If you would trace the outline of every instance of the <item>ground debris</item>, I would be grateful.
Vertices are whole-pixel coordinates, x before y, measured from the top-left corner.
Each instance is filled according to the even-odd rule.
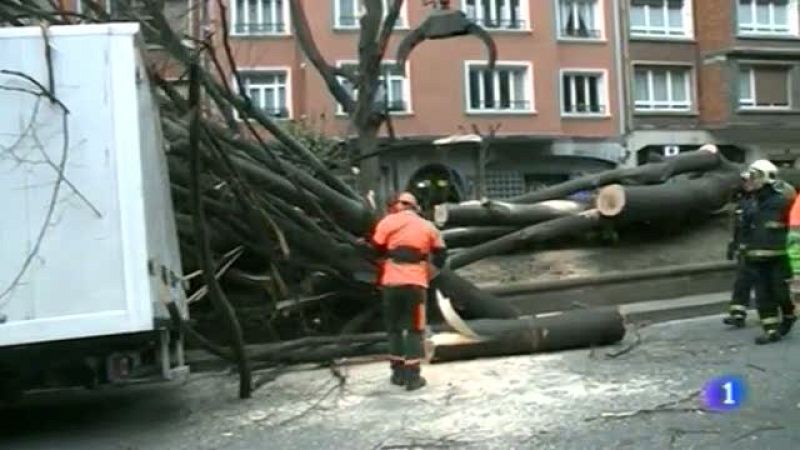
[[[645,415],[659,413],[706,413],[711,411],[702,407],[681,406],[689,401],[696,400],[699,396],[701,391],[697,390],[677,400],[657,405],[651,408],[647,408],[635,410],[615,412],[606,412],[602,413],[598,416],[591,417],[584,419],[587,422],[603,419],[624,419],[641,415]]]

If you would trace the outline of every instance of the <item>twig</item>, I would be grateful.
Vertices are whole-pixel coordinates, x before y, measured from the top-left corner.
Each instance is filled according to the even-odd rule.
[[[746,366],[759,371],[762,372],[766,373],[767,371],[767,369],[751,363],[747,363]]]
[[[625,419],[641,415],[646,415],[660,413],[685,413],[694,412],[699,413],[714,412],[704,408],[696,407],[678,407],[679,404],[689,401],[698,397],[700,393],[699,389],[682,398],[677,400],[657,405],[652,408],[648,408],[636,410],[616,412],[607,412],[595,417],[585,418],[586,422],[594,421],[600,419]]]
[[[36,80],[24,73],[13,71],[2,70],[0,73],[18,76],[36,85],[41,91],[38,95],[50,98],[52,103],[58,105],[62,111],[62,118],[63,138],[61,158],[58,165],[57,178],[50,198],[50,202],[44,219],[33,247],[25,259],[21,267],[11,282],[0,294],[0,309],[4,308],[10,300],[10,298],[3,300],[11,292],[17,287],[20,281],[29,268],[32,262],[38,255],[42,243],[53,216],[64,177],[64,170],[68,159],[69,141],[69,119],[68,121],[69,110],[61,101],[57,99],[49,92]]]
[[[632,333],[634,334],[635,338],[634,342],[630,344],[624,348],[618,351],[614,352],[607,352],[605,355],[607,358],[614,359],[619,357],[630,352],[641,344],[642,340],[641,334],[639,331],[638,326],[634,324],[631,328]]]
[[[731,440],[731,443],[734,443],[756,435],[756,434],[767,431],[776,431],[785,429],[785,426],[775,425],[769,425],[765,426],[759,427],[747,432],[740,435]]]

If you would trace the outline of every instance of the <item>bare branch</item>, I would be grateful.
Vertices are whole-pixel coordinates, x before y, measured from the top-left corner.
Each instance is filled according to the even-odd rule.
[[[352,96],[344,87],[337,78],[335,71],[331,65],[325,61],[315,41],[312,33],[310,29],[304,7],[299,0],[289,0],[290,8],[290,13],[296,38],[306,56],[322,77],[331,93],[340,105],[341,104],[345,112],[350,113],[355,109],[355,102]]]

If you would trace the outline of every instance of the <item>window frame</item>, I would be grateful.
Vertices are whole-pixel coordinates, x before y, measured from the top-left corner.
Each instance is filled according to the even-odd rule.
[[[464,62],[464,97],[465,105],[464,110],[467,115],[532,115],[537,114],[535,99],[535,83],[534,64],[529,61],[515,61],[505,60],[496,62],[494,74],[498,74],[498,69],[508,68],[513,69],[525,69],[525,74],[524,91],[527,98],[528,106],[526,109],[509,109],[505,110],[495,109],[474,109],[471,107],[470,84],[470,70],[474,67],[481,67],[485,68],[487,65],[487,60],[468,60]]]
[[[669,34],[670,27],[666,26],[655,28],[647,25],[638,28],[633,25],[632,20],[633,4],[629,2],[628,20],[629,34],[632,39],[682,40],[694,40],[694,32],[693,0],[682,0],[683,4],[681,11],[683,25],[682,28],[683,34]],[[663,3],[663,11],[665,19],[668,20],[669,15],[668,0],[661,0]],[[646,22],[649,22],[649,14],[645,13]],[[655,30],[662,30],[665,32],[652,32]],[[649,10],[649,5],[644,6]]]
[[[736,106],[737,111],[750,112],[754,112],[789,111],[793,110],[792,93],[792,75],[793,65],[789,63],[778,63],[751,61],[747,61],[738,63],[736,70],[737,76],[737,82],[736,87],[737,91]],[[771,66],[785,68],[787,73],[786,79],[787,89],[787,105],[783,106],[776,106],[758,105],[757,102],[755,68],[760,66]],[[752,106],[748,105],[742,105],[741,91],[739,83],[742,69],[749,69],[749,85],[753,102]]]
[[[290,120],[294,119],[293,99],[293,94],[292,83],[293,83],[291,66],[241,66],[237,68],[239,73],[255,73],[259,72],[266,73],[281,73],[285,74],[286,102],[285,108],[287,112],[286,117],[280,117],[270,116],[272,119],[280,121]],[[237,96],[239,94],[239,87],[237,84],[237,79],[236,74],[231,74],[232,84],[232,88]],[[234,107],[234,116],[237,121],[244,121],[239,115],[238,112]]]
[[[333,0],[332,4],[333,8],[332,27],[334,31],[356,31],[360,30],[360,24],[359,22],[360,14],[355,14],[354,17],[356,18],[355,25],[350,26],[340,24],[341,10],[340,0]],[[410,28],[408,17],[408,1],[405,1],[401,9],[395,28],[395,30],[409,30]],[[388,11],[388,7],[392,0],[384,0],[384,19]],[[354,0],[354,6],[360,10],[360,0]],[[353,11],[357,13],[359,11]]]
[[[596,118],[607,118],[611,116],[609,101],[610,95],[608,81],[608,70],[596,68],[563,68],[559,70],[559,97],[560,113],[563,118],[585,118],[589,119]],[[564,108],[564,77],[571,75],[594,75],[599,77],[597,89],[598,95],[598,102],[601,107],[600,112],[567,112]]]
[[[248,31],[244,32],[237,32],[237,25],[238,23],[236,18],[238,10],[237,7],[237,0],[230,0],[229,5],[228,19],[229,25],[229,33],[231,37],[244,37],[257,38],[280,37],[290,36],[292,32],[289,0],[271,0],[274,1],[279,1],[283,3],[283,11],[282,18],[285,25],[283,31],[279,32],[252,32]],[[263,2],[267,0],[244,0],[249,2],[253,1]],[[263,5],[261,9],[263,10]]]
[[[740,0],[735,0],[736,26],[736,30],[737,36],[744,37],[752,37],[756,38],[761,37],[770,38],[779,37],[800,37],[800,17],[798,0],[788,0],[787,7],[787,30],[784,32],[774,30],[774,9],[770,7],[770,16],[773,22],[771,30],[758,30],[759,25],[756,19],[756,0],[750,0],[751,4],[748,8],[751,8],[752,20],[749,25],[754,26],[752,30],[748,29],[744,29],[740,20],[740,11],[743,7]],[[771,2],[769,6],[774,6]]]
[[[692,114],[696,112],[695,75],[695,70],[694,66],[690,65],[655,63],[641,61],[633,63],[631,82],[631,93],[632,109],[635,114],[672,114],[681,115]],[[655,100],[647,100],[653,107],[645,108],[637,105],[636,94],[636,71],[641,68],[647,69],[648,73],[648,96],[650,99],[654,98],[654,91],[653,70],[666,70],[668,74],[667,81],[667,96],[671,97],[672,86],[671,79],[671,71],[681,70],[686,72],[685,84],[688,106],[685,108],[674,108],[669,106],[663,107],[657,106]],[[677,103],[670,99],[668,103]]]
[[[459,0],[459,9],[470,19],[481,25],[488,33],[528,33],[532,31],[533,27],[531,16],[530,2],[531,0],[519,0],[520,17],[521,23],[519,28],[515,28],[499,27],[500,28],[487,27],[477,19],[471,19],[467,13],[467,0]],[[476,2],[494,2],[498,0],[473,0]],[[544,1],[542,0],[532,0],[534,1]]]
[[[563,2],[573,0],[555,0],[557,33],[557,40],[562,41],[589,42],[606,42],[605,11],[605,0],[589,0],[594,2],[594,17],[595,21],[594,25],[599,33],[598,37],[584,37],[563,35],[564,24],[561,15],[561,6]]]
[[[404,69],[403,84],[403,95],[402,100],[405,106],[405,109],[401,111],[389,111],[390,116],[409,116],[414,115],[414,111],[412,103],[410,61],[406,61]],[[344,66],[353,65],[358,66],[358,60],[336,60],[336,68],[341,68]],[[334,100],[336,108],[335,114],[338,116],[346,116],[347,114],[342,106],[338,101]],[[381,62],[382,66],[391,66],[396,65],[396,61],[386,59]]]

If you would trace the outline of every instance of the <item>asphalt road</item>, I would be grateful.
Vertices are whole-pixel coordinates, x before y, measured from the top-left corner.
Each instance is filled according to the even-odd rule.
[[[257,391],[252,401],[236,400],[236,378],[221,374],[199,374],[183,386],[140,387],[98,392],[66,392],[37,395],[16,406],[0,411],[0,449],[173,449],[410,449],[414,448],[537,449],[800,449],[800,335],[770,346],[756,347],[751,343],[757,329],[725,331],[716,317],[653,325],[640,330],[641,342],[626,353],[613,359],[607,355],[637,341],[633,332],[620,347],[438,365],[424,367],[431,386],[411,395],[387,385],[387,369],[382,363],[342,367],[347,380],[342,388],[328,369],[286,374]],[[741,375],[749,387],[748,398],[739,411],[724,413],[707,412],[696,394],[708,379],[725,374]]]

